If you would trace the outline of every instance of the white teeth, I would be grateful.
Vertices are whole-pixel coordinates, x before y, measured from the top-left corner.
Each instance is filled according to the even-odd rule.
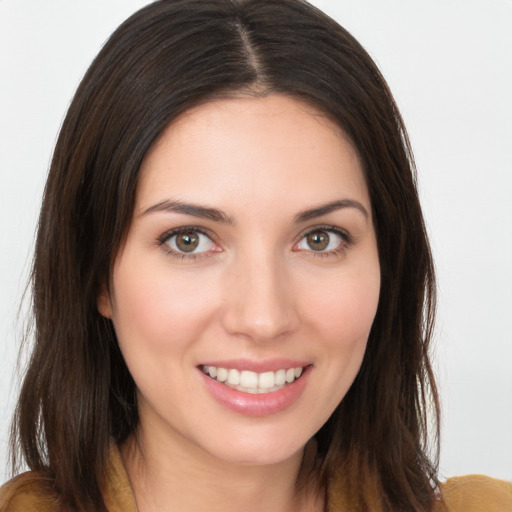
[[[286,370],[282,369],[280,370],[278,370],[275,374],[275,385],[277,386],[281,386],[285,384],[286,380]]]
[[[264,372],[266,373],[261,373],[259,376],[258,383],[258,387],[260,388],[269,389],[274,387],[275,385],[275,373],[273,372]]]
[[[234,369],[229,369],[228,372],[227,381],[230,385],[235,386],[239,385],[240,383],[240,373],[238,370]]]
[[[292,383],[302,375],[303,371],[303,367],[298,367],[258,373],[246,370],[228,369],[220,367],[210,366],[203,366],[203,371],[212,378],[229,386],[240,391],[253,394],[260,393],[266,393],[276,391],[280,389],[287,383]]]
[[[226,381],[228,377],[228,373],[227,369],[220,367],[218,368],[217,369],[217,380],[220,382],[224,382]]]
[[[242,387],[249,388],[257,388],[258,386],[258,374],[254,372],[250,371],[245,371],[245,370],[240,373],[240,382],[239,382]]]

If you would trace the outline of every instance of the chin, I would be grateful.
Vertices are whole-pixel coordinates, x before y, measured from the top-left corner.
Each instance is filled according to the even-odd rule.
[[[298,457],[302,457],[303,449],[314,433],[310,435],[305,432],[294,432],[294,428],[274,428],[260,425],[257,429],[240,429],[239,433],[223,431],[221,435],[201,443],[205,451],[215,458],[229,464],[247,466],[275,465]]]

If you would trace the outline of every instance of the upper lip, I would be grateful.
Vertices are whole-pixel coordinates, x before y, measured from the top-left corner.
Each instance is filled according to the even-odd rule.
[[[198,365],[200,367],[209,366],[220,367],[228,369],[236,369],[240,371],[246,370],[261,373],[271,371],[277,371],[281,369],[285,369],[309,366],[312,363],[308,361],[280,358],[278,359],[257,360],[243,359],[213,360],[205,361]]]

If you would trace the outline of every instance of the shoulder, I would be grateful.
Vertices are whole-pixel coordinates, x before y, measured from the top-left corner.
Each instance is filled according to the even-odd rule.
[[[52,482],[50,478],[44,475],[33,472],[26,472],[14,478],[5,484],[0,489],[0,512],[57,512],[60,510],[58,497],[52,487]]]
[[[444,507],[443,511],[450,512],[512,512],[512,484],[504,481],[495,479],[481,475],[467,475],[469,476],[457,477],[448,479],[445,483],[440,485],[440,490]]]

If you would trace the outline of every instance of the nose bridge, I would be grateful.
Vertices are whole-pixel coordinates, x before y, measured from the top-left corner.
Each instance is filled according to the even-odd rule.
[[[231,270],[228,289],[229,297],[224,317],[226,329],[233,334],[244,335],[258,341],[273,339],[278,337],[295,329],[298,321],[298,317],[293,299],[292,285],[289,273],[284,260],[275,250],[259,247],[258,249],[241,253],[236,257]]]

